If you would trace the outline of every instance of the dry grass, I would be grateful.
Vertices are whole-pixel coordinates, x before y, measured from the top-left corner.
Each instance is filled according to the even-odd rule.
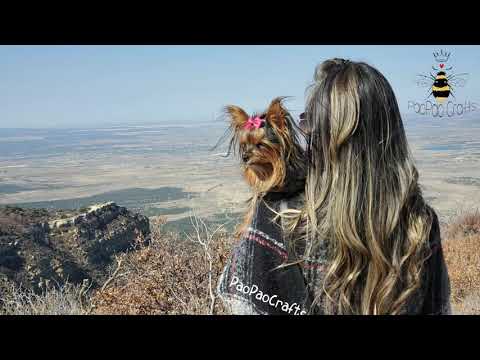
[[[480,293],[473,293],[473,294],[466,296],[462,301],[453,303],[452,310],[454,314],[463,315],[480,315]]]
[[[84,285],[73,285],[68,283],[58,287],[52,287],[48,288],[41,294],[37,294],[29,289],[25,289],[10,283],[4,283],[1,290],[2,296],[0,310],[0,315],[83,315],[88,313],[90,306],[87,294],[89,288]]]
[[[125,255],[119,260],[120,266],[116,268],[116,273],[109,285],[96,292],[92,299],[93,313],[98,314],[124,314],[128,315],[147,314],[220,314],[225,312],[220,302],[216,301],[215,286],[230,252],[231,244],[228,235],[219,229],[211,230],[197,218],[193,218],[198,232],[189,237],[192,241],[181,240],[173,233],[164,233],[162,230],[163,220],[151,225],[152,231],[152,241],[149,245],[141,246],[135,251]]]
[[[480,314],[480,212],[477,210],[460,216],[445,228],[443,245],[445,257],[451,282],[452,292],[452,306],[454,313],[461,314]]]

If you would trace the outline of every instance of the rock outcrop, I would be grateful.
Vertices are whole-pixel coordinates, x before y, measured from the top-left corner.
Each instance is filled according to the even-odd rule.
[[[110,202],[92,206],[81,211],[35,209],[27,209],[8,206],[0,209],[0,277],[39,291],[47,286],[68,282],[83,283],[86,278],[94,287],[103,283],[108,275],[108,267],[112,262],[114,254],[126,251],[139,242],[148,242],[150,234],[148,217],[132,213],[125,208]]]

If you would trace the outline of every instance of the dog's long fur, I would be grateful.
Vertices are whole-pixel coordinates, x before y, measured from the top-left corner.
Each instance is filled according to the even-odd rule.
[[[239,106],[230,105],[225,108],[225,113],[229,121],[230,143],[229,141],[228,155],[232,151],[242,159],[243,176],[253,191],[253,195],[249,202],[249,207],[243,221],[237,229],[235,234],[237,238],[243,234],[251,221],[256,201],[269,192],[291,192],[296,191],[302,186],[305,176],[305,167],[304,152],[300,143],[300,138],[306,134],[298,127],[290,114],[283,105],[284,98],[278,97],[271,102],[266,111],[258,115],[266,121],[264,127],[246,130],[245,125],[250,116]],[[258,116],[253,113],[253,117]]]

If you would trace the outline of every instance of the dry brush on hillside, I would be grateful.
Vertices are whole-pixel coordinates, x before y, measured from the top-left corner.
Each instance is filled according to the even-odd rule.
[[[480,211],[476,210],[461,215],[445,227],[443,237],[443,248],[451,282],[452,293],[451,300],[454,314],[480,314]]]
[[[219,277],[232,247],[229,236],[223,231],[222,226],[211,229],[200,219],[196,217],[192,217],[194,233],[189,235],[187,240],[178,238],[178,234],[163,232],[162,227],[164,221],[159,219],[151,224],[152,232],[150,245],[141,245],[136,250],[125,255],[118,259],[118,265],[111,277],[112,281],[104,286],[92,297],[93,313],[98,314],[217,314],[224,313],[221,303],[217,300],[215,288]]]

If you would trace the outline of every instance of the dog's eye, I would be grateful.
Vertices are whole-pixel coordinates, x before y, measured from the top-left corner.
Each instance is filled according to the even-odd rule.
[[[259,143],[255,145],[257,146],[256,147],[259,149],[263,148],[265,146],[263,144]]]

